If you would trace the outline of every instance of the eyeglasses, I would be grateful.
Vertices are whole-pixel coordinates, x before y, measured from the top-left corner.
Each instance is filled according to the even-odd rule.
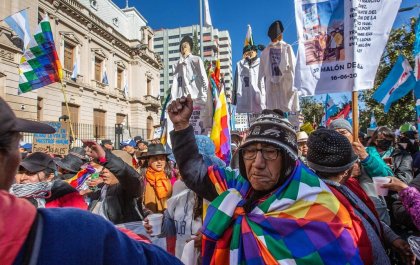
[[[280,149],[276,148],[264,147],[266,148],[245,148],[241,149],[242,155],[245,160],[252,160],[256,158],[258,152],[261,152],[264,159],[269,161],[277,159],[278,155],[279,155]]]

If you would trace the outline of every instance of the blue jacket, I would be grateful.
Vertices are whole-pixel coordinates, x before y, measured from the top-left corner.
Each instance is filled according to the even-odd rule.
[[[126,235],[115,228],[114,225],[103,218],[85,211],[69,208],[63,209],[38,209],[38,222],[42,221],[42,228],[37,231],[42,231],[41,244],[37,264],[48,265],[71,265],[94,264],[124,265],[145,264],[168,264],[175,265],[182,264],[179,260],[162,249],[154,245],[135,241],[131,239]],[[14,263],[15,264],[22,264],[23,258],[27,252],[29,240],[26,241]]]

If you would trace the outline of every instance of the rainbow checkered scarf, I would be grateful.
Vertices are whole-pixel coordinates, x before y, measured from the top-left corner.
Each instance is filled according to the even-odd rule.
[[[334,196],[326,185],[322,181],[300,162],[298,162],[291,177],[281,187],[259,203],[250,213],[245,213],[242,206],[245,202],[244,198],[251,188],[250,183],[236,172],[228,168],[209,167],[208,173],[219,195],[209,206],[203,227],[203,244],[202,248],[203,264],[353,264],[363,264],[359,256],[359,252],[349,231],[352,227],[350,217],[346,209]]]

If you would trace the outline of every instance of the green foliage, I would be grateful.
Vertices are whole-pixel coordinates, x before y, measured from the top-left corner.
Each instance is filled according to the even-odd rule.
[[[199,44],[197,31],[195,30],[194,29],[193,40],[193,45],[191,53],[196,56],[200,56],[200,49]]]
[[[322,103],[316,102],[314,98],[312,97],[303,97],[305,98],[301,98],[300,107],[301,105],[301,112],[305,119],[305,122],[315,122],[317,125],[320,124],[322,117],[324,113],[324,107]]]
[[[413,67],[414,63],[413,52],[413,45],[415,38],[415,34],[414,30],[416,19],[412,18],[410,21],[410,25],[404,25],[400,28],[396,28],[392,30],[383,55],[376,75],[374,89],[362,91],[359,95],[359,100],[365,102],[366,106],[365,110],[361,110],[359,116],[360,128],[364,131],[369,127],[371,114],[373,110],[378,126],[387,126],[394,129],[406,122],[414,123],[416,119],[415,110],[415,104],[413,94],[411,93],[397,102],[393,104],[389,112],[385,114],[383,110],[383,105],[373,100],[372,95],[376,89],[385,79],[392,68],[399,55],[404,55]]]

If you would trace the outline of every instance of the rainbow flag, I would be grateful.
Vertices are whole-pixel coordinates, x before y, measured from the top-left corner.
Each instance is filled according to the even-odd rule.
[[[209,177],[219,195],[209,205],[202,229],[203,237],[202,250],[203,264],[313,264],[321,265],[326,264],[363,264],[354,237],[354,231],[351,218],[345,206],[340,203],[325,183],[301,162],[297,162],[296,166],[291,176],[278,188],[267,197],[258,201],[254,209],[250,212],[246,212],[243,207],[248,198],[251,187],[250,183],[235,170],[213,166],[208,168]]]
[[[213,118],[213,124],[211,133],[210,137],[214,143],[216,148],[215,154],[227,164],[225,165],[229,165],[231,157],[231,143],[230,132],[229,115],[227,102],[224,87],[222,84],[221,88],[219,93],[216,83],[217,74],[213,75],[210,81],[212,87],[212,91],[214,91],[218,94],[216,100],[215,104],[215,108]],[[218,73],[217,68],[221,66],[219,60],[216,64],[216,69],[213,73]]]
[[[19,93],[25,93],[45,86],[57,82],[61,82],[62,76],[62,68],[57,54],[49,20],[47,14],[44,19],[40,23],[34,35],[31,39],[27,48],[24,52],[20,62],[19,69],[20,80],[19,81]]]

